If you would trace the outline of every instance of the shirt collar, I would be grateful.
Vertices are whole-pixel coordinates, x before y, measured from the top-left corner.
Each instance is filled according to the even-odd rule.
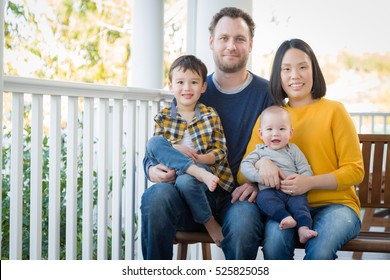
[[[171,103],[171,114],[172,118],[177,118],[177,102],[176,98],[174,98]],[[195,108],[195,115],[196,119],[200,119],[201,115],[200,110],[200,104],[198,101]]]

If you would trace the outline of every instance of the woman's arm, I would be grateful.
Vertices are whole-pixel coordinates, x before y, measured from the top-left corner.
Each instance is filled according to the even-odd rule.
[[[286,179],[281,181],[281,185],[280,189],[287,194],[292,195],[300,195],[312,190],[336,190],[338,185],[336,178],[332,173],[320,175],[312,176],[305,176],[298,174],[293,174],[289,175]]]

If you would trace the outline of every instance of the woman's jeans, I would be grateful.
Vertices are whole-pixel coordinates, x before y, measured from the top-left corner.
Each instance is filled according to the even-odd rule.
[[[314,208],[310,208],[313,219],[313,230],[319,233],[317,237],[309,239],[305,246],[305,260],[332,260],[337,258],[337,251],[346,243],[357,236],[361,227],[361,222],[358,216],[352,209],[347,206],[339,204],[333,204]],[[297,240],[297,233],[295,228],[283,230],[279,230],[279,223],[269,219],[266,223],[264,235],[265,237],[263,248],[264,259],[269,260],[289,260],[294,258],[294,251]]]

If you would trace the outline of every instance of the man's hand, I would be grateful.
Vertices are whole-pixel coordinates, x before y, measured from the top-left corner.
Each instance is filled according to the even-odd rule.
[[[238,200],[243,201],[248,197],[249,197],[248,200],[250,202],[255,202],[256,197],[259,191],[256,185],[252,183],[246,183],[242,185],[235,188],[232,194],[232,198],[231,203],[235,203]]]
[[[151,166],[149,169],[149,177],[152,182],[157,183],[162,182],[171,183],[175,182],[176,178],[176,171],[167,167],[162,164],[157,164],[159,165]]]

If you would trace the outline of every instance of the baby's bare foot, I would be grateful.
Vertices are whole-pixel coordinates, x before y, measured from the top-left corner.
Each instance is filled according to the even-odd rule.
[[[280,222],[279,227],[279,228],[283,230],[284,229],[294,228],[297,224],[297,223],[292,216],[289,216],[285,218]]]
[[[299,239],[300,243],[304,244],[310,239],[317,236],[318,234],[317,232],[312,230],[305,226],[303,226],[298,229],[298,231]]]

